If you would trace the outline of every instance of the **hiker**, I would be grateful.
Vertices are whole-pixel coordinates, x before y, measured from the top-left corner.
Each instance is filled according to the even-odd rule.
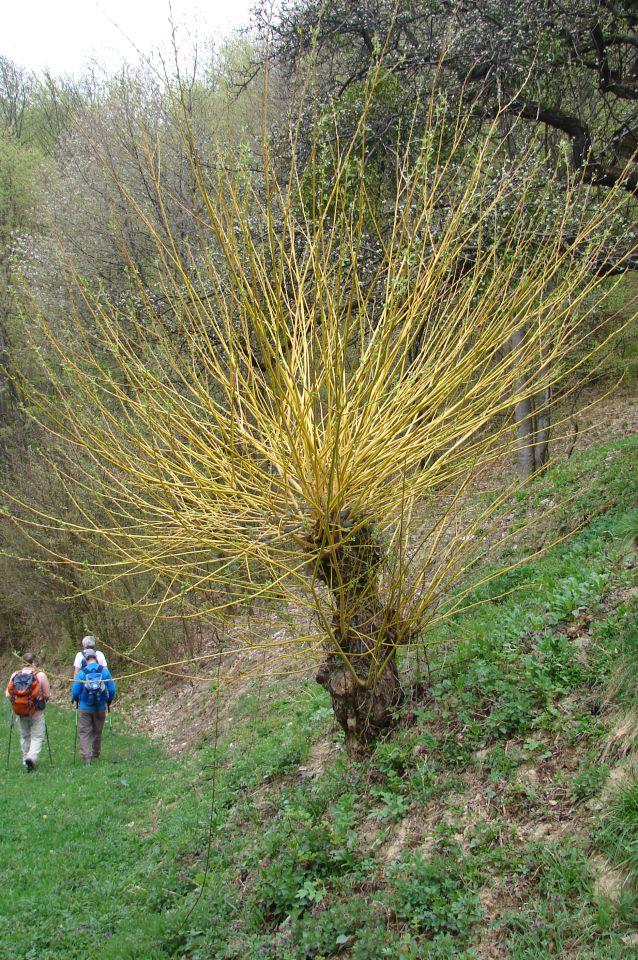
[[[45,673],[36,669],[34,665],[36,658],[33,653],[25,653],[22,658],[25,665],[12,674],[4,694],[11,702],[20,734],[20,742],[24,765],[29,772],[35,770],[37,762],[46,734],[45,707],[51,696],[49,681]]]
[[[115,697],[115,684],[108,669],[98,662],[95,649],[88,646],[85,650],[86,665],[79,670],[73,684],[71,693],[72,699],[79,711],[79,729],[80,751],[85,764],[89,764],[100,756],[102,733],[106,717],[107,708]]]
[[[96,640],[94,636],[88,635],[83,638],[82,643],[82,650],[77,653],[74,659],[74,679],[76,678],[79,671],[86,663],[86,653],[87,649],[92,649],[96,652],[97,662],[104,667],[108,666],[105,656],[102,651],[96,650]]]

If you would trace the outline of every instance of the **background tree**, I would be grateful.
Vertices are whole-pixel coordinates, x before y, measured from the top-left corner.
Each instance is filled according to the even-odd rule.
[[[596,0],[551,1],[525,4],[505,0],[417,3],[406,0],[375,0],[354,4],[333,0],[283,0],[273,18],[267,3],[256,10],[257,25],[272,39],[268,49],[270,58],[293,76],[301,63],[315,63],[315,92],[321,103],[350,100],[370,70],[380,63],[395,80],[393,96],[379,104],[369,134],[368,154],[382,156],[393,149],[394,132],[399,123],[408,129],[427,123],[427,116],[414,114],[421,90],[436,79],[445,95],[474,117],[475,125],[467,125],[468,149],[481,124],[498,114],[511,157],[532,156],[553,180],[557,191],[545,200],[551,205],[559,204],[574,175],[603,192],[616,183],[628,193],[627,207],[619,217],[618,232],[629,234],[628,246],[632,246],[636,215],[635,195],[638,182],[634,157],[637,144],[636,84],[637,18],[633,2],[610,4]],[[513,407],[521,439],[517,460],[521,478],[530,478],[543,468],[548,458],[551,426],[545,390],[537,398],[529,397]],[[637,266],[623,257],[620,269]],[[515,341],[525,335],[523,330],[514,333]],[[612,253],[600,250],[602,260]]]
[[[0,135],[0,307],[3,379],[0,436],[4,481],[16,496],[68,510],[60,475],[75,471],[77,458],[27,418],[14,384],[38,380],[38,349],[31,350],[34,309],[44,310],[62,343],[76,334],[66,321],[75,296],[64,273],[65,258],[72,258],[80,280],[128,312],[142,316],[144,300],[130,285],[130,275],[135,272],[147,298],[152,298],[158,311],[169,313],[157,269],[154,243],[125,198],[130,197],[168,238],[163,222],[192,266],[198,256],[199,232],[185,212],[195,197],[193,176],[169,92],[147,64],[109,77],[96,68],[77,81],[38,80],[2,60],[0,111],[7,124]],[[9,647],[22,644],[22,636],[45,635],[60,641],[98,628],[104,643],[143,633],[145,627],[121,605],[108,608],[92,593],[77,594],[90,587],[90,578],[82,566],[20,564],[17,560],[25,551],[9,516],[0,518],[1,568],[0,606],[5,627],[2,643]],[[183,88],[190,126],[209,173],[224,156],[225,144],[230,141],[250,152],[262,123],[258,95],[250,84],[239,96],[231,78],[248,55],[246,40],[192,59],[183,69]],[[163,629],[158,624],[144,645],[146,655],[165,660],[170,643],[192,650],[199,640],[198,630],[181,620]],[[146,163],[152,151],[154,171],[160,169],[165,193],[160,206]],[[51,532],[49,545],[55,550],[68,549],[67,541]],[[95,544],[86,550],[93,563],[99,560]],[[61,362],[56,360],[59,377],[69,377]],[[50,390],[46,377],[37,383],[42,390]]]
[[[608,3],[601,0],[548,0],[523,4],[510,0],[417,3],[410,0],[370,0],[352,5],[344,0],[282,0],[273,18],[266,3],[256,13],[257,24],[275,36],[268,50],[281,64],[292,70],[310,53],[319,60],[319,87],[323,97],[339,97],[353,84],[361,81],[381,57],[385,67],[401,78],[403,86],[413,89],[429,83],[433,74],[442,71],[444,88],[451,95],[463,96],[479,115],[493,115],[494,110],[506,108],[533,125],[565,136],[571,147],[571,161],[589,184],[608,186],[621,181],[625,190],[634,193],[638,182],[635,174],[626,175],[625,164],[638,148],[638,115],[634,106],[638,98],[638,16],[633,0]]]

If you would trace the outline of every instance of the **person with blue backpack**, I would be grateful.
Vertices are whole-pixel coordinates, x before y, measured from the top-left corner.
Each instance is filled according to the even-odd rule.
[[[88,648],[85,652],[85,663],[78,672],[72,686],[71,697],[79,712],[79,730],[80,752],[85,765],[100,757],[102,733],[108,709],[115,696],[116,687],[108,668],[99,663],[94,649]]]

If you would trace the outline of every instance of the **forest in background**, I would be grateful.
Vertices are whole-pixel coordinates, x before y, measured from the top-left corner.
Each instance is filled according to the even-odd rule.
[[[58,473],[70,466],[69,454],[36,426],[19,388],[20,382],[39,375],[33,313],[44,310],[61,329],[74,294],[65,275],[65,259],[71,259],[82,283],[134,312],[129,279],[133,266],[158,304],[162,298],[154,245],[130,211],[123,197],[123,188],[139,201],[156,225],[166,213],[185,247],[194,239],[179,208],[192,197],[193,184],[164,79],[147,64],[126,68],[118,76],[105,76],[98,70],[77,80],[34,77],[5,59],[1,64],[0,219],[2,273],[0,295],[2,358],[1,441],[4,484],[17,498],[69,508]],[[8,520],[13,508],[5,507],[3,527],[3,645],[6,650],[23,647],[30,637],[41,637],[62,645],[98,620],[105,642],[140,630],[139,622],[86,597],[69,596],[78,585],[68,570],[37,561],[37,553]],[[193,60],[184,88],[200,142],[215,157],[227,142],[253,143],[261,122],[261,92],[249,84],[244,92],[238,86],[255,54],[254,44],[237,40],[205,63]],[[171,210],[161,212],[151,190],[147,158],[153,146],[162,150],[163,175],[175,199]],[[178,641],[194,642],[184,625]],[[112,175],[121,178],[120,191]],[[36,559],[22,563],[17,557]]]

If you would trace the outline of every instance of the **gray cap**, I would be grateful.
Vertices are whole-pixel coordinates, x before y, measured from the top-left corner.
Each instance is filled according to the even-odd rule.
[[[84,651],[84,657],[86,660],[93,659],[97,659],[96,651],[92,648],[86,648]]]
[[[82,646],[85,651],[88,648],[95,648],[96,644],[95,637],[91,635],[88,635],[83,638],[82,642]]]

